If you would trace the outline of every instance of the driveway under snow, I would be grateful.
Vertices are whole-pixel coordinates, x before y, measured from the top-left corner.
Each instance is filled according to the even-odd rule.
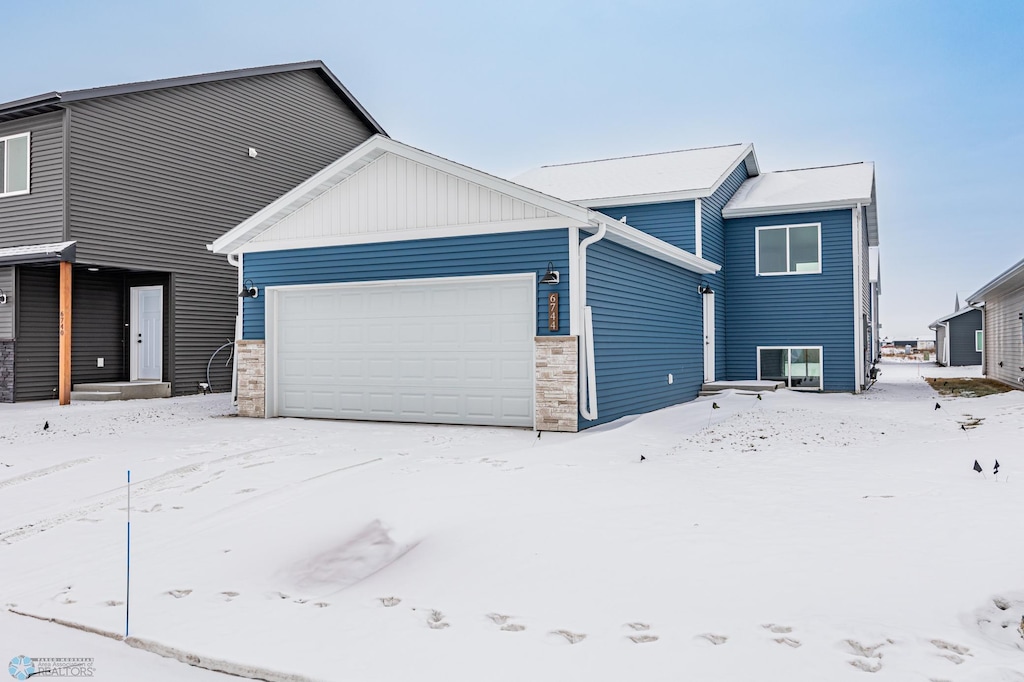
[[[1024,391],[974,399],[938,397],[918,374],[963,376],[963,369],[886,363],[879,383],[865,395],[723,394],[576,434],[537,434],[526,430],[231,417],[231,402],[222,395],[117,403],[0,405],[0,605],[0,656],[93,657],[96,679],[200,680],[228,678],[125,646],[126,574],[127,471],[131,471],[131,573],[129,634],[133,644],[268,679],[365,680],[858,680],[870,671],[892,680],[1024,680],[1024,545],[1020,523],[1024,515]],[[88,633],[18,614],[56,619],[107,635]]]

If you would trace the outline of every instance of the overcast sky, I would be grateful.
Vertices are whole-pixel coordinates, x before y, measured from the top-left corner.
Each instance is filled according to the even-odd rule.
[[[0,83],[0,102],[41,93],[320,58],[395,139],[507,178],[536,165],[752,141],[763,171],[870,160],[876,163],[883,290],[883,335],[929,335],[928,323],[952,310],[955,294],[965,297],[1024,256],[1024,224],[1015,203],[1024,190],[1024,2],[928,2],[817,0],[810,2],[503,2],[342,2],[235,0],[160,2],[19,2],[4,9],[6,68]]]

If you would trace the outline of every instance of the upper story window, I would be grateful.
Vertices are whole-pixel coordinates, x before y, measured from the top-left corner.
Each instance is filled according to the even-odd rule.
[[[821,223],[771,227],[757,227],[756,232],[756,266],[758,275],[778,275],[816,273],[821,273]]]
[[[0,137],[0,196],[8,196],[20,194],[25,194],[29,192],[29,159],[30,133],[25,133],[13,136]]]

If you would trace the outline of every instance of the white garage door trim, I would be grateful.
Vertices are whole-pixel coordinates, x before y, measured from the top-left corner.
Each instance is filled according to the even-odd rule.
[[[529,400],[531,425],[535,428],[535,401],[536,391],[535,352],[532,340],[536,332],[536,303],[537,291],[536,276],[533,272],[495,275],[400,279],[369,281],[273,286],[266,287],[265,333],[266,345],[266,375],[265,379],[266,401],[266,417],[280,416],[278,350],[280,345],[279,332],[279,317],[280,295],[305,289],[320,290],[367,289],[390,287],[397,285],[435,284],[455,283],[470,285],[481,282],[521,282],[529,285],[532,303],[529,309],[531,324],[530,330],[531,348],[531,387]]]

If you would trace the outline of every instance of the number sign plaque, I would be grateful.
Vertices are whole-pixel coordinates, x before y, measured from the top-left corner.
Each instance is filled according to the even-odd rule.
[[[550,293],[548,296],[548,317],[549,331],[559,331],[559,293]]]

